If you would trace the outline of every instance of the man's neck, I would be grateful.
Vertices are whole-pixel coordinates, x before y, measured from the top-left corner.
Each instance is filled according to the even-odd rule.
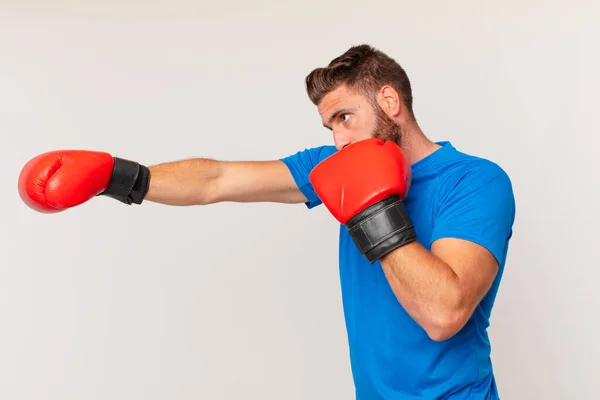
[[[406,154],[411,165],[430,155],[441,147],[440,145],[428,139],[420,129],[418,126],[410,126],[410,127],[403,129],[403,134],[402,141],[403,139],[402,147]]]

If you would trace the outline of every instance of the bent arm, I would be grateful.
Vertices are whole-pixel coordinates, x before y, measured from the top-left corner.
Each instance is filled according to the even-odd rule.
[[[458,182],[446,196],[435,216],[432,230],[430,250],[426,249],[420,242],[415,242],[392,251],[381,259],[381,265],[398,300],[417,323],[421,325],[433,340],[444,340],[453,336],[468,322],[476,308],[492,286],[504,264],[515,215],[515,205],[511,182],[507,175],[497,167],[488,165],[478,169],[474,169],[448,182]]]
[[[457,333],[465,325],[479,303],[490,288],[498,272],[498,262],[488,250],[472,242],[451,238],[437,240],[433,245],[430,252],[417,242],[404,246],[389,253],[381,259],[381,265],[393,291],[399,301],[416,322],[426,331],[430,338],[436,341],[445,340]]]
[[[150,185],[145,200],[158,203],[177,206],[206,205],[219,202],[262,202],[301,203],[307,200],[297,186],[287,166],[281,160],[261,161],[224,161],[205,158],[194,158],[186,160],[163,163],[149,167],[150,171]]]

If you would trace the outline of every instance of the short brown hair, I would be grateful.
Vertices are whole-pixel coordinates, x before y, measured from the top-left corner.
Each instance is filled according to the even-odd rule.
[[[364,45],[353,46],[344,53],[331,61],[327,67],[314,69],[305,79],[307,93],[312,103],[318,105],[326,94],[344,84],[351,89],[365,95],[373,103],[375,94],[383,85],[390,85],[398,92],[409,112],[414,117],[412,106],[413,99],[410,81],[404,69],[393,59],[379,50],[369,45]]]

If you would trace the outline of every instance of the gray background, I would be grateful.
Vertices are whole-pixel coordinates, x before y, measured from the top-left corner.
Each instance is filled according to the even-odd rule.
[[[512,177],[519,211],[505,275],[492,319],[493,360],[502,399],[589,399],[597,397],[598,324],[598,198],[600,193],[596,159],[598,140],[600,7],[598,1],[456,1],[334,2],[218,1],[26,1],[0,1],[0,132],[2,139],[2,221],[0,263],[0,400],[306,399],[350,399],[353,393],[337,271],[337,222],[321,207],[310,212],[301,205],[227,204],[189,208],[149,204],[131,208],[104,197],[57,215],[41,215],[24,206],[16,193],[17,176],[24,163],[39,152],[67,148],[103,150],[148,164],[196,156],[236,160],[274,159],[333,140],[304,93],[303,79],[312,68],[324,65],[353,44],[370,43],[390,54],[405,67],[414,85],[416,115],[425,132],[434,140],[450,140],[461,150],[498,161]]]

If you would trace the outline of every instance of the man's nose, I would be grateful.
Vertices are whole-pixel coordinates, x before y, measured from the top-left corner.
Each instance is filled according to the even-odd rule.
[[[347,136],[340,133],[338,133],[334,131],[334,142],[336,147],[338,151],[342,149],[351,143],[351,140]]]

